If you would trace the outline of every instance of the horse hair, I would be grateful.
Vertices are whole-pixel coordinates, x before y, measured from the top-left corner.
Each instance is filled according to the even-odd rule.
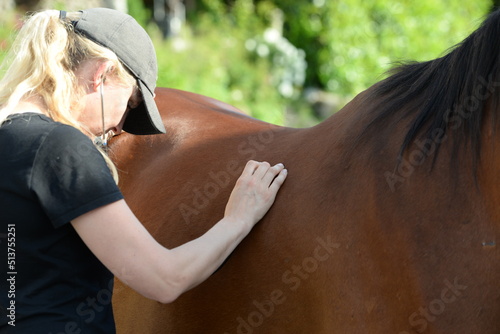
[[[479,28],[460,43],[451,48],[445,56],[430,61],[401,63],[388,73],[392,74],[374,87],[374,96],[381,99],[374,109],[379,111],[367,128],[387,119],[406,108],[406,112],[400,115],[401,119],[414,115],[400,150],[399,161],[405,151],[418,136],[424,139],[432,139],[432,134],[436,129],[445,133],[450,132],[451,126],[460,123],[455,130],[452,137],[454,141],[452,160],[456,159],[463,143],[468,144],[472,154],[474,172],[476,172],[481,150],[481,129],[484,109],[489,101],[493,111],[498,107],[498,97],[493,90],[500,85],[499,78],[500,42],[500,11],[498,10],[489,15]],[[437,146],[433,160],[433,165],[439,151],[440,142]],[[493,121],[497,117],[493,114]]]

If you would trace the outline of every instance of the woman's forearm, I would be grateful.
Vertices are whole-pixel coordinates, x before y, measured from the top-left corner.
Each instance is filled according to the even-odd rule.
[[[268,210],[274,201],[277,192],[286,177],[282,164],[271,167],[266,163],[249,162],[237,182],[226,207],[224,218],[199,238],[172,249],[168,249],[159,244],[138,220],[125,202],[121,200],[93,210],[73,219],[72,225],[88,247],[111,272],[126,284],[146,297],[165,303],[173,301],[181,294],[197,285],[210,276],[223,262]]]
[[[225,260],[242,240],[246,237],[250,230],[243,222],[234,221],[227,218],[223,218],[208,231],[200,237],[171,250],[174,259],[176,263],[176,276],[179,281],[180,294],[198,285],[210,276]]]

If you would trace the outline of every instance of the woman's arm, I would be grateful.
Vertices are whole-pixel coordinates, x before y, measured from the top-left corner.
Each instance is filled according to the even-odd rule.
[[[266,163],[250,161],[238,180],[227,204],[224,217],[201,237],[173,249],[167,249],[156,242],[134,215],[123,199],[87,213],[73,220],[72,224],[77,232],[90,249],[109,270],[122,281],[146,297],[165,303],[173,301],[181,294],[202,282],[214,272],[268,210],[273,203],[276,195],[286,177],[286,172],[281,164],[271,167]]]

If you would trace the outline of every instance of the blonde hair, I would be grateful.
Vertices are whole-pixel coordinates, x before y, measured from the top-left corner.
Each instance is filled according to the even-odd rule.
[[[70,125],[78,129],[91,138],[95,136],[84,125],[77,121],[72,112],[83,107],[79,102],[84,93],[83,88],[79,86],[75,72],[82,63],[92,59],[113,62],[111,75],[119,82],[129,86],[136,85],[136,80],[125,68],[121,63],[114,52],[97,44],[89,39],[74,32],[71,22],[80,18],[80,12],[67,13],[65,20],[59,18],[59,11],[53,10],[47,10],[33,14],[27,18],[6,58],[1,66],[5,73],[0,82],[0,125],[4,122],[21,100],[34,96],[41,97],[47,109],[48,116],[55,121]],[[110,159],[101,148],[97,147],[102,154],[108,165],[116,182],[118,182],[118,176],[116,168]]]

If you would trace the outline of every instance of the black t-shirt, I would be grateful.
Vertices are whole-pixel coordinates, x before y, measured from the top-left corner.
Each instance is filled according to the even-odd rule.
[[[102,156],[88,137],[73,127],[56,122],[41,114],[13,114],[0,128],[0,249],[1,253],[0,298],[0,333],[32,333],[55,334],[114,333],[115,329],[111,307],[112,275],[88,249],[69,222],[73,219],[96,208],[114,202],[123,198]]]

